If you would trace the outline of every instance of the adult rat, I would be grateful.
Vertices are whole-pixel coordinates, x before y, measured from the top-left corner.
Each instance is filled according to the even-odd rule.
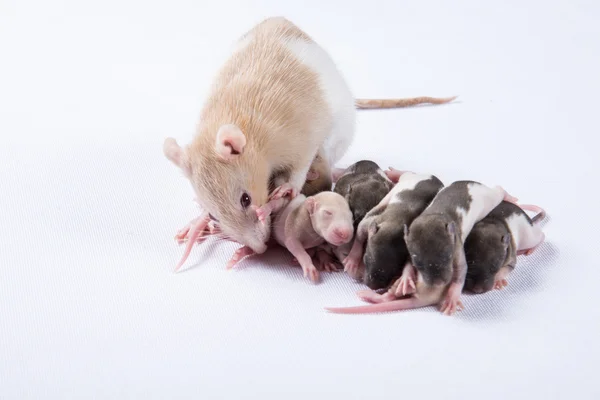
[[[265,20],[246,33],[238,42],[232,55],[219,72],[202,111],[197,133],[190,144],[182,149],[172,137],[165,140],[163,150],[167,158],[180,168],[189,180],[204,211],[195,223],[189,234],[188,247],[192,247],[199,233],[204,230],[211,217],[217,220],[222,233],[257,253],[265,252],[270,234],[270,223],[260,223],[256,211],[270,200],[275,201],[285,195],[295,196],[304,185],[309,167],[321,147],[329,165],[333,165],[345,154],[353,139],[355,128],[355,108],[381,108],[402,107],[424,103],[443,104],[456,98],[427,98],[388,100],[355,100],[343,77],[328,54],[309,36],[286,18],[277,17]],[[276,188],[271,191],[270,182]]]

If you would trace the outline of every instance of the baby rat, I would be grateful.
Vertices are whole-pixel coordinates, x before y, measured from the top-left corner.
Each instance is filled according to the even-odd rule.
[[[201,113],[197,133],[190,144],[182,149],[173,138],[166,138],[163,148],[165,156],[181,169],[190,182],[204,210],[189,235],[188,246],[193,246],[198,234],[203,231],[211,217],[217,221],[223,234],[259,253],[265,252],[271,224],[258,221],[256,210],[266,204],[270,196],[269,183],[273,175],[278,177],[271,195],[274,201],[288,193],[293,198],[304,185],[309,168],[317,152],[321,147],[329,165],[333,165],[344,156],[354,137],[356,108],[372,108],[403,107],[426,102],[438,104],[449,102],[455,98],[440,99],[428,98],[389,100],[355,100],[345,80],[328,54],[310,37],[287,19],[278,17],[265,20],[246,33],[238,42],[232,55],[219,71]]]
[[[501,289],[507,285],[507,276],[515,267],[518,254],[529,254],[543,242],[545,236],[538,224],[545,216],[545,211],[537,206],[525,205],[519,206],[504,200],[483,219],[475,224],[465,241],[464,248],[468,267],[464,289],[476,293],[487,292],[493,288]],[[525,209],[539,212],[535,217],[531,218],[523,211]]]
[[[374,162],[370,160],[363,160],[355,163],[344,170],[339,176],[335,176],[335,186],[334,191],[344,197],[347,201],[353,214],[355,230],[366,214],[382,200],[390,191],[394,185],[392,181],[380,167]]]
[[[399,173],[399,179],[387,196],[375,207],[369,211],[358,227],[351,251],[344,261],[346,271],[353,277],[362,277],[363,282],[371,289],[375,290],[387,287],[400,276],[409,256],[404,237],[404,225],[410,225],[415,218],[421,214],[443,187],[443,183],[435,176],[428,174],[418,174],[411,172]],[[364,273],[358,269],[361,257],[365,265]]]
[[[395,295],[409,295],[409,297],[387,302],[389,296],[373,294],[362,297],[366,300],[384,301],[384,302],[367,306],[327,309],[332,312],[347,313],[377,312],[417,308],[442,303],[441,310],[445,315],[451,315],[463,307],[460,297],[464,284],[467,268],[463,244],[473,226],[487,215],[503,200],[517,201],[501,187],[490,188],[480,183],[471,181],[457,181],[439,191],[429,206],[414,220],[410,226],[404,225],[404,236],[410,258],[394,288]]]
[[[311,197],[300,194],[290,201],[287,197],[270,203],[270,207],[274,207],[270,211],[275,213],[273,224],[273,236],[278,243],[288,249],[296,259],[303,269],[304,275],[309,277],[313,281],[318,281],[319,273],[306,249],[312,249],[326,242],[334,246],[340,246],[350,241],[353,237],[352,220],[352,214],[347,203],[342,196],[334,192],[325,191]]]

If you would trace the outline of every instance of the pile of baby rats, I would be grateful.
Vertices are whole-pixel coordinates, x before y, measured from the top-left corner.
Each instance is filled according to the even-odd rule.
[[[253,209],[259,221],[272,224],[272,239],[268,246],[280,245],[288,249],[307,277],[314,282],[318,282],[320,272],[334,272],[342,269],[354,279],[365,284],[369,289],[358,292],[359,297],[370,304],[352,307],[325,308],[333,313],[366,313],[402,310],[437,305],[444,314],[451,315],[464,308],[461,298],[462,291],[481,293],[506,287],[509,273],[514,269],[519,255],[530,255],[544,240],[544,234],[538,223],[546,216],[543,209],[533,205],[521,205],[501,187],[489,187],[476,181],[456,181],[446,186],[435,175],[392,169],[382,170],[378,164],[370,160],[359,161],[344,169],[331,169],[317,156],[307,174],[307,181],[299,194],[293,195],[291,189],[284,188],[270,198],[264,206]],[[178,267],[183,264],[193,243],[221,234],[217,220],[212,219],[202,232],[193,232],[194,220],[175,236],[180,243],[188,241],[188,249]],[[249,247],[243,245],[226,265],[231,268],[244,257],[255,254]],[[537,213],[531,218],[525,211]]]

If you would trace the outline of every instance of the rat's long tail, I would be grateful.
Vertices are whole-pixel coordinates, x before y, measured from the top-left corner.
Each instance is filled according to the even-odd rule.
[[[325,307],[326,310],[333,313],[346,314],[355,314],[370,313],[387,312],[405,310],[418,308],[427,306],[432,304],[413,297],[386,302],[361,306],[349,307]]]
[[[542,208],[538,206],[534,205],[527,204],[518,206],[522,209],[538,213],[532,218],[532,222],[535,224],[544,219],[546,215],[546,211]]]
[[[355,99],[355,105],[357,109],[384,109],[410,107],[421,104],[443,104],[451,102],[459,96],[454,96],[446,98],[422,97],[396,99]]]

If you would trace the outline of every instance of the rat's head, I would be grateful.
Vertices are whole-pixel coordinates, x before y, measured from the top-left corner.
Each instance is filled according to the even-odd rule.
[[[311,218],[313,229],[330,244],[337,246],[348,243],[353,238],[353,217],[347,202],[342,196],[334,192],[326,191],[306,199],[305,203],[308,211]]]
[[[264,253],[270,234],[270,217],[263,223],[257,219],[256,209],[266,203],[268,196],[268,169],[263,158],[257,155],[246,143],[246,137],[236,125],[223,125],[216,131],[216,137],[209,134],[200,135],[191,145],[183,149],[171,138],[165,139],[164,152],[167,158],[180,167],[190,181],[202,208],[210,213],[211,218],[215,219],[224,235],[242,244],[249,246],[257,253]]]
[[[467,260],[468,268],[464,288],[474,293],[481,293],[489,291],[493,288],[495,280],[495,276],[504,264],[508,255],[509,247],[511,238],[508,229],[499,221],[480,221],[474,227],[465,241],[465,255]]]
[[[403,226],[394,221],[379,223],[373,221],[369,223],[368,231],[368,237],[363,260],[365,265],[364,282],[370,289],[375,290],[388,287],[394,280],[400,276],[408,257],[408,253],[404,239],[404,233]]]
[[[349,205],[352,205],[351,209],[353,214],[354,222],[354,229],[356,229],[367,213],[375,207],[385,196],[389,191],[390,188],[384,183],[372,176],[366,176],[363,181],[356,182],[350,186],[345,197]]]
[[[452,274],[452,265],[458,238],[455,222],[451,221],[447,221],[439,216],[434,215],[425,217],[419,217],[411,224],[410,228],[404,225],[406,245],[413,265],[422,276],[424,283],[431,286],[436,286],[445,285],[450,282]]]

